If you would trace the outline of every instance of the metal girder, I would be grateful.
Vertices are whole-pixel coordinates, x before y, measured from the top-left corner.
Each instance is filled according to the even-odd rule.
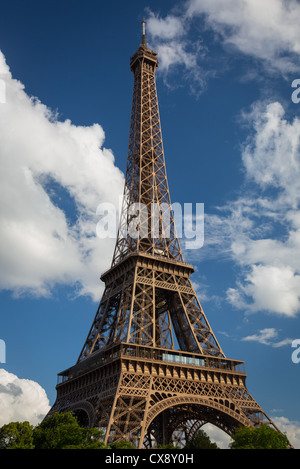
[[[156,54],[142,44],[131,60],[131,68],[134,74],[134,82],[129,140],[127,166],[122,209],[118,235],[112,265],[119,263],[130,252],[141,252],[156,255],[162,255],[169,259],[183,261],[181,249],[177,238],[167,179],[160,119],[155,77],[155,71],[158,64]],[[133,222],[138,229],[135,237],[128,233],[128,227],[132,226]],[[144,209],[135,212],[141,205]]]

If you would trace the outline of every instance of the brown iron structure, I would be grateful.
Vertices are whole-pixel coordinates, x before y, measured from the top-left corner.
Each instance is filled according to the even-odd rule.
[[[142,42],[135,54],[131,57],[130,66],[134,76],[134,82],[127,165],[123,203],[118,234],[111,267],[101,278],[106,287],[94,320],[76,364],[58,375],[57,400],[49,413],[73,411],[84,425],[101,427],[105,433],[105,443],[128,439],[139,449],[172,442],[182,446],[203,424],[210,422],[230,434],[239,426],[257,426],[266,423],[278,430],[246,388],[244,362],[227,358],[221,348],[210,326],[189,277],[194,271],[192,266],[184,262],[176,232],[167,179],[155,78],[155,72],[158,65],[157,53],[147,48],[144,21]]]

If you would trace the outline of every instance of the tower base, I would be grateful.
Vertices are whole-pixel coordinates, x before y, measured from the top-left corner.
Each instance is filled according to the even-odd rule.
[[[131,441],[137,448],[149,448],[162,444],[174,443],[181,448],[203,424],[210,423],[220,428],[230,435],[240,426],[257,426],[268,423],[278,430],[247,390],[245,383],[246,377],[244,362],[240,361],[206,355],[120,343],[100,352],[94,354],[58,375],[57,399],[49,413],[73,411],[82,425],[100,428],[105,432],[105,444],[123,440]]]

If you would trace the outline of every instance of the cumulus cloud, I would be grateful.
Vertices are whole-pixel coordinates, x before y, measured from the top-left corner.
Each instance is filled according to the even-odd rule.
[[[272,102],[267,104],[261,103],[255,103],[252,108],[251,112],[245,118],[253,124],[254,134],[249,136],[249,140],[245,145],[242,156],[246,172],[248,178],[252,178],[255,182],[263,188],[274,187],[280,189],[280,201],[288,204],[292,208],[293,206],[297,207],[300,199],[300,179],[299,175],[300,169],[300,121],[296,116],[291,123],[285,119],[285,112],[283,106],[278,102]]]
[[[221,449],[228,449],[230,444],[232,440],[230,436],[222,430],[214,425],[207,423],[208,424],[204,424],[201,428],[209,437],[212,442],[216,443],[218,448]]]
[[[274,422],[282,432],[286,434],[289,441],[294,447],[296,449],[300,449],[300,422],[296,421],[289,420],[288,418],[281,416],[282,417],[277,417],[271,418]]]
[[[272,420],[277,427],[280,428],[281,432],[285,433],[289,441],[295,449],[300,449],[300,422],[296,421],[292,421],[285,417],[281,416],[276,417],[272,417]],[[225,432],[213,425],[209,424],[205,424],[202,428],[208,435],[213,443],[214,441],[220,449],[229,449],[232,439]]]
[[[282,73],[299,71],[300,41],[298,31],[300,16],[300,4],[295,0],[255,0],[229,0],[225,2],[221,0],[190,0],[187,4],[187,9],[185,16],[189,18],[196,18],[204,14],[207,26],[220,35],[224,44],[232,46],[234,50],[261,60],[269,70],[275,70]]]
[[[205,238],[204,247],[196,254],[194,250],[192,255],[201,258],[212,256],[233,261],[240,268],[236,285],[232,285],[227,291],[227,300],[235,307],[249,313],[255,313],[261,311],[291,317],[298,315],[300,310],[300,211],[299,207],[300,139],[299,118],[286,119],[284,110],[280,102],[255,104],[250,112],[244,117],[249,125],[249,134],[241,152],[245,178],[241,191],[241,195],[216,209],[214,213],[205,213]]]
[[[177,79],[178,73],[188,83],[193,93],[198,94],[202,92],[206,87],[207,78],[215,73],[202,66],[201,61],[206,55],[206,48],[203,43],[202,39],[198,37],[192,41],[187,36],[188,29],[185,20],[185,16],[176,16],[171,13],[164,18],[148,9],[147,28],[147,37],[150,38],[150,46],[158,52],[159,56],[159,66],[158,73],[163,75],[166,85],[170,87],[175,87],[180,86],[180,80]],[[176,80],[171,79],[172,75],[176,76]]]
[[[61,122],[51,110],[37,99],[27,95],[22,83],[14,79],[5,61],[5,57],[0,51],[0,63],[5,83],[6,97],[5,103],[0,105],[0,193],[1,201],[0,214],[1,220],[0,243],[0,288],[10,290],[16,294],[29,293],[36,295],[50,295],[53,287],[58,283],[77,287],[77,294],[86,294],[98,301],[101,291],[99,277],[102,271],[109,267],[115,241],[111,239],[99,239],[96,235],[97,214],[96,209],[101,202],[109,202],[118,207],[120,195],[123,189],[123,175],[115,165],[112,152],[104,147],[105,133],[98,123],[88,127],[74,125],[68,120]]]
[[[256,334],[251,335],[247,336],[242,339],[244,341],[251,341],[258,342],[265,345],[271,346],[276,348],[291,344],[293,340],[294,339],[286,338],[279,341],[278,340],[278,331],[274,328],[266,328],[261,330]]]
[[[251,265],[251,273],[247,274],[245,280],[244,284],[239,283],[239,289],[232,288],[227,291],[227,296],[230,302],[235,306],[248,312],[265,311],[291,317],[295,316],[299,312],[300,308],[299,295],[300,297],[300,275],[296,275],[290,267],[279,267],[271,265]]]
[[[184,36],[185,30],[183,26],[183,22],[181,21],[180,17],[176,17],[171,15],[166,17],[165,19],[158,16],[153,13],[154,12],[149,11],[149,18],[147,22],[149,30],[153,38],[158,37],[164,39],[172,39],[177,38],[180,36]]]
[[[17,421],[29,421],[31,425],[36,425],[40,423],[50,409],[49,401],[45,391],[37,382],[27,379],[21,379],[3,369],[0,369],[0,399],[1,405],[0,422],[0,426]]]
[[[188,0],[179,6],[176,6],[163,18],[149,10],[148,15],[148,29],[154,44],[159,49],[169,41],[176,42],[177,46],[181,45],[186,54],[195,41],[195,35],[200,41],[199,24],[203,25],[201,31],[212,31],[228,52],[239,52],[246,56],[250,56],[260,61],[263,66],[270,72],[278,72],[285,76],[289,73],[299,71],[299,65],[300,43],[298,29],[300,18],[300,4],[295,0],[250,0],[229,0],[225,2],[221,0]],[[199,59],[203,58],[204,45],[192,52],[194,69],[200,69]],[[173,59],[174,63],[185,62],[185,54],[181,54],[181,58],[176,56],[168,57],[169,66]],[[192,40],[187,38],[187,32],[196,31]],[[189,67],[192,61],[187,60]],[[164,57],[161,65],[164,67]]]
[[[275,103],[255,105],[249,121],[253,129],[244,147],[242,156],[247,180],[254,182],[261,194],[256,204],[260,209],[254,214],[250,203],[248,213],[244,210],[246,220],[251,219],[254,226],[260,225],[261,229],[265,226],[265,233],[263,237],[252,231],[245,232],[239,237],[231,238],[230,246],[232,257],[245,271],[243,285],[241,282],[237,288],[228,289],[228,298],[235,306],[254,312],[262,310],[293,317],[300,311],[300,223],[299,197],[300,147],[300,125],[297,117],[290,122],[286,121],[284,110],[281,104]],[[275,227],[281,226],[278,232]]]

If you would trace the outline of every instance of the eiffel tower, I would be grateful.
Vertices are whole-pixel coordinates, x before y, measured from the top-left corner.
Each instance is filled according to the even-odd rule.
[[[73,411],[83,425],[104,429],[106,443],[129,439],[137,448],[150,448],[156,445],[174,442],[180,446],[190,439],[201,426],[209,422],[230,434],[238,427],[268,424],[279,431],[245,387],[246,375],[243,361],[227,358],[222,350],[202,309],[190,279],[195,269],[184,261],[176,232],[167,179],[155,77],[158,64],[157,53],[147,47],[144,21],[143,26],[142,42],[130,61],[134,81],[127,165],[123,202],[117,239],[110,269],[101,276],[106,288],[76,365],[58,374],[57,397],[50,413]]]

